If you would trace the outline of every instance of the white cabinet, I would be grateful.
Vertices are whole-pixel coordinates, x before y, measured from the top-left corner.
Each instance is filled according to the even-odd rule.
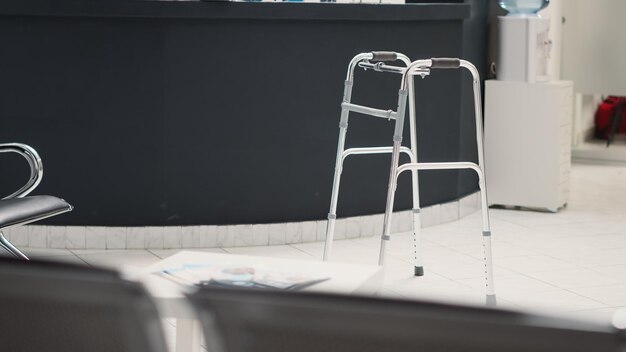
[[[573,85],[571,81],[556,81],[541,83],[534,83],[488,80],[485,85],[485,164],[488,195],[490,204],[544,208],[555,211],[567,203],[569,190],[569,178],[571,163],[571,144],[572,98]]]

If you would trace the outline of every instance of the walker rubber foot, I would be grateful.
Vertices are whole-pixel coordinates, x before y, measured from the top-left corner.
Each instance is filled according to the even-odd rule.
[[[496,296],[494,295],[487,295],[486,298],[486,306],[491,307],[495,307],[497,304]]]
[[[422,276],[424,275],[424,271],[423,267],[414,267],[414,276]]]

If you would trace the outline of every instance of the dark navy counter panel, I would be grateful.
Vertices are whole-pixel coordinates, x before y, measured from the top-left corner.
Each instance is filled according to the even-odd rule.
[[[265,4],[256,3],[20,1],[0,4],[0,94],[0,142],[21,141],[32,145],[41,152],[45,167],[44,181],[36,192],[60,195],[75,205],[75,212],[48,221],[52,224],[129,226],[258,223],[324,219],[328,210],[337,139],[340,104],[347,63],[358,52],[373,50],[397,50],[415,58],[464,55],[464,20],[470,16],[470,4],[408,5]],[[466,149],[474,130],[463,129],[461,121],[474,118],[462,102],[468,94],[460,84],[471,85],[469,77],[461,72],[444,70],[417,82],[421,161],[456,160]],[[338,216],[351,216],[383,212],[389,165],[389,156],[355,157],[345,162]],[[462,172],[432,172],[421,174],[421,198],[423,206],[453,200],[477,189],[472,176]],[[358,71],[353,101],[381,108],[395,108],[400,76]],[[391,144],[392,124],[384,120],[353,115],[350,122],[347,146]],[[2,191],[25,175],[18,161],[8,157],[2,165]],[[410,208],[408,177],[404,176],[398,190],[397,210]]]

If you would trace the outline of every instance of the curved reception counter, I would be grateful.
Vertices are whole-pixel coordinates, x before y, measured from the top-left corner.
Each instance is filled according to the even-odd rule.
[[[62,196],[76,207],[73,213],[47,220],[49,225],[92,226],[161,226],[260,224],[325,220],[330,200],[343,86],[348,63],[355,54],[375,50],[394,50],[413,58],[462,57],[482,61],[486,43],[482,36],[470,36],[472,3],[390,5],[171,1],[45,1],[3,2],[0,6],[0,36],[2,43],[0,91],[1,141],[28,143],[40,152],[47,172],[37,192]],[[476,157],[470,77],[457,70],[440,70],[424,80],[416,79],[419,155],[421,161],[452,161]],[[337,216],[354,217],[384,212],[390,159],[387,155],[354,157],[345,163]],[[421,205],[426,206],[455,201],[479,189],[471,171],[434,171],[420,173]],[[357,69],[353,102],[384,109],[395,109],[400,77]],[[354,114],[348,132],[346,146],[384,146],[392,144],[393,124],[383,119],[370,119]],[[411,209],[410,176],[400,178],[395,209]],[[6,160],[2,170],[17,170],[1,176],[10,184],[21,177],[19,161]],[[475,63],[484,72],[484,61]]]

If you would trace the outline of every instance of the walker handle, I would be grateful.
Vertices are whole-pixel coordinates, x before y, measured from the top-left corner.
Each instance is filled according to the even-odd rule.
[[[372,51],[371,53],[373,57],[372,57],[371,61],[378,61],[382,62],[389,61],[396,61],[397,59],[397,54],[396,52],[384,51]]]
[[[460,59],[456,58],[431,58],[432,64],[431,63],[431,68],[436,69],[456,69],[460,68]]]

